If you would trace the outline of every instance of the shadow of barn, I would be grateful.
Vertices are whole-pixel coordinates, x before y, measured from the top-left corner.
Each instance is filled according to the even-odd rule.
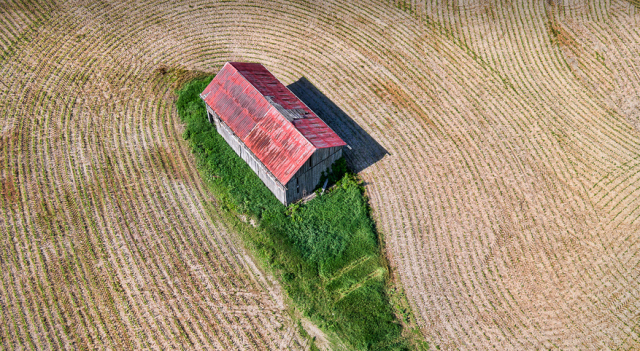
[[[385,156],[388,152],[372,137],[363,129],[347,114],[314,86],[307,78],[303,77],[297,81],[287,86],[294,94],[312,110],[343,140],[349,145],[343,149],[343,154],[350,168],[355,172],[360,172],[374,164]]]

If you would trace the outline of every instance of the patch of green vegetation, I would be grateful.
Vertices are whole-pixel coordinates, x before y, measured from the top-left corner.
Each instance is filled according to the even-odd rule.
[[[335,164],[332,172],[323,178],[336,183],[330,190],[305,204],[295,204],[285,207],[274,197],[250,168],[228,145],[207,120],[205,107],[199,96],[212,77],[190,81],[178,92],[177,111],[186,125],[184,135],[196,157],[201,174],[210,186],[220,206],[227,212],[252,216],[258,224],[257,228],[247,228],[242,234],[247,245],[280,279],[281,284],[295,304],[304,314],[322,328],[340,337],[341,341],[355,349],[398,350],[408,349],[410,344],[396,315],[386,292],[387,270],[362,184],[356,176],[346,172],[346,164],[343,160]]]

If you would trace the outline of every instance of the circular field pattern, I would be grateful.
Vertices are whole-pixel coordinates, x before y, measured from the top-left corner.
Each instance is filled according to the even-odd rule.
[[[417,1],[228,1],[1,2],[0,11],[0,349],[157,349],[308,349],[310,345],[286,310],[280,287],[253,264],[198,174],[174,106],[176,83],[203,73],[214,74],[225,61],[259,61],[306,100],[350,145],[346,160],[363,177],[390,264],[413,309],[417,324],[427,340],[445,350],[640,349],[640,12],[637,3],[612,0],[578,1],[456,0],[428,3]]]

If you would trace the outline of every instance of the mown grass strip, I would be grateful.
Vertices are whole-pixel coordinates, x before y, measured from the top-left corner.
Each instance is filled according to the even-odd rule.
[[[247,244],[263,262],[267,263],[297,307],[322,328],[336,334],[342,341],[356,349],[401,350],[409,348],[409,343],[402,333],[402,327],[395,314],[386,292],[387,271],[362,185],[356,176],[347,173],[344,161],[337,163],[331,178],[338,181],[330,191],[303,205],[293,204],[286,208],[274,197],[244,161],[237,156],[206,118],[205,107],[199,96],[213,77],[192,80],[178,91],[177,110],[185,126],[184,135],[197,159],[199,170],[215,195],[220,206],[228,213],[253,216],[258,228],[242,233]]]

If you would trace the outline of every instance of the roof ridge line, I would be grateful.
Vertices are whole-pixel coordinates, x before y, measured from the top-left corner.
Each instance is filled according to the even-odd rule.
[[[320,117],[320,116],[303,101],[285,85],[283,84],[284,87],[293,95],[310,111],[319,119],[337,136],[339,135]],[[314,147],[317,151],[318,148],[314,146]]]
[[[283,184],[258,156],[251,149],[247,147],[247,150],[257,159],[261,162],[266,170],[270,176],[274,178],[276,182],[286,188],[286,184]],[[222,119],[220,119],[220,122],[225,124],[234,135],[244,144],[245,140],[241,139],[229,125]],[[237,103],[238,101],[234,95],[230,95],[227,91],[223,90],[222,89],[222,93]],[[255,124],[246,134],[245,138],[253,132],[258,127],[258,123]],[[241,107],[243,110],[248,112],[248,109]],[[250,84],[250,86],[257,90],[254,86]],[[265,114],[271,109],[270,107]],[[276,141],[272,139],[273,142],[277,142]],[[235,68],[232,64],[231,67]],[[220,86],[222,85],[215,82]],[[238,106],[242,106],[239,103]]]
[[[256,87],[234,66],[232,62],[226,62],[229,64],[236,70],[245,81],[257,91],[264,100],[268,102],[271,107],[275,109],[280,117],[292,125],[294,130],[301,135],[306,142],[315,150],[318,150],[313,143],[309,140],[307,138],[301,131],[296,128],[294,124],[287,119],[286,118],[272,103],[272,102],[267,99],[257,87]],[[260,63],[256,63],[264,68],[270,74],[271,74],[278,83],[280,81],[268,70]],[[288,89],[285,85],[280,82],[284,87]],[[294,96],[296,95],[289,90]],[[309,108],[308,107],[305,103],[305,107]],[[302,101],[298,97],[298,100]],[[310,109],[310,107],[309,110],[314,111]]]

